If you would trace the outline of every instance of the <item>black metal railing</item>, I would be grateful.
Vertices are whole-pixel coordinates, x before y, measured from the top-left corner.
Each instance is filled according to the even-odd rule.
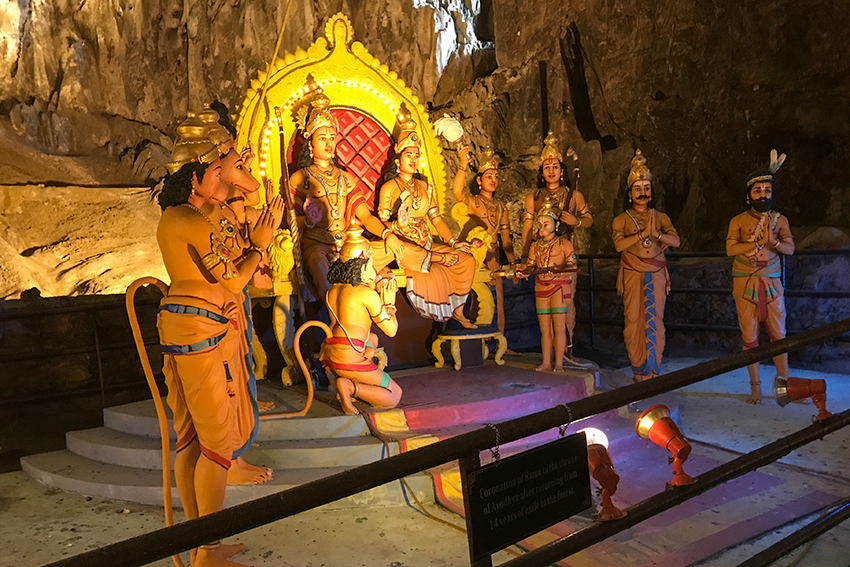
[[[793,350],[817,344],[837,335],[850,331],[850,318],[819,327],[819,328],[644,381],[459,435],[439,442],[296,487],[167,528],[157,530],[53,563],[48,567],[81,567],[86,566],[137,567],[225,537],[232,536],[461,458],[470,458],[500,443],[505,444],[601,413],[619,408],[635,401],[645,399],[699,382]],[[780,440],[776,454],[842,427],[850,420],[850,410],[802,430],[794,441]],[[728,479],[729,472],[720,467],[702,475],[702,481],[692,487],[678,488],[670,494],[691,494],[687,491],[705,490]],[[756,455],[747,466],[762,466],[776,459]],[[642,518],[645,513],[630,510],[627,518]],[[656,498],[668,499],[663,493]]]

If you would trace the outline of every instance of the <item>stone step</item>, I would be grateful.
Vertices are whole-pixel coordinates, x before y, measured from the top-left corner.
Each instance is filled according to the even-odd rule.
[[[243,455],[244,459],[250,463],[280,469],[335,467],[353,467],[381,459],[386,453],[384,444],[375,437],[344,437],[340,438],[299,440],[279,440],[258,442]],[[121,466],[144,469],[162,469],[161,446],[159,439],[128,434],[106,427],[69,432],[66,436],[66,448],[73,453],[91,460]],[[391,453],[398,454],[397,443],[391,443]],[[172,448],[172,467],[175,453]]]
[[[43,484],[59,489],[88,496],[162,506],[162,470],[134,468],[94,461],[65,450],[53,452],[23,457],[21,463],[24,471]],[[276,470],[272,481],[259,485],[228,486],[225,497],[225,506],[233,506],[347,470],[346,466],[322,468],[282,469]],[[326,505],[329,508],[347,508],[403,505],[407,502],[400,481],[395,481]],[[433,483],[429,475],[422,473],[405,478],[409,487],[422,502],[434,502]],[[172,498],[175,509],[180,507],[179,497],[172,478]]]
[[[257,441],[289,439],[339,438],[370,435],[368,427],[363,418],[359,416],[337,415],[325,415],[317,417],[305,417],[270,420],[266,419],[261,421]],[[104,426],[119,432],[159,439],[159,427],[153,400],[147,400],[103,409]],[[176,436],[171,425],[171,413],[163,397],[163,403],[168,417],[170,438],[176,441]]]

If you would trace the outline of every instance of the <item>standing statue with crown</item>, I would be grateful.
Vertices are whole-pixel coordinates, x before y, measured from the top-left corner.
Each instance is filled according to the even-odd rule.
[[[463,309],[472,286],[475,270],[475,262],[468,243],[456,239],[442,218],[433,186],[417,174],[421,152],[421,144],[416,123],[411,116],[400,112],[399,133],[395,147],[395,171],[390,171],[385,178],[386,182],[380,187],[378,212],[380,219],[388,223],[390,230],[402,239],[405,245],[404,256],[397,261],[407,274],[406,294],[410,302],[421,316],[439,321],[454,318],[467,328],[477,328],[463,315]],[[432,223],[437,233],[447,244],[434,243],[428,220]]]
[[[230,248],[232,242],[220,204],[227,199],[227,188],[221,180],[221,162],[219,148],[210,141],[205,123],[191,113],[180,127],[159,200],[163,212],[157,231],[157,239],[171,283],[158,311],[157,322],[163,356],[163,371],[168,389],[167,401],[173,412],[173,425],[177,435],[174,475],[186,518],[191,519],[218,511],[222,508],[227,478],[234,452],[245,444],[254,426],[254,413],[247,390],[245,335],[234,323],[242,309],[241,294],[263,257],[282,214],[281,199],[272,199],[245,236],[248,244],[242,249]],[[193,551],[193,566],[236,565],[227,559],[235,551],[211,542]]]
[[[563,362],[567,355],[567,318],[571,313],[574,320],[573,292],[576,267],[576,259],[571,241],[565,236],[556,235],[560,221],[557,204],[550,201],[543,204],[537,215],[537,238],[531,246],[528,259],[524,267],[516,273],[520,278],[535,274],[535,302],[541,333],[542,363],[534,370],[564,372]],[[554,345],[554,358],[551,357]]]
[[[750,209],[732,218],[728,230],[726,244],[727,256],[734,256],[732,272],[733,280],[733,294],[743,341],[743,349],[749,349],[758,345],[760,327],[763,323],[771,341],[784,338],[786,334],[784,292],[782,284],[780,254],[789,255],[794,254],[795,246],[788,219],[774,209],[775,197],[775,175],[785,160],[785,154],[778,155],[775,149],[771,152],[769,168],[755,171],[748,177],[746,201]],[[748,404],[759,404],[761,400],[761,386],[759,364],[748,365],[751,393],[747,400]],[[778,377],[788,379],[788,363],[787,354],[781,354],[773,358]]]
[[[624,337],[635,381],[642,381],[658,375],[665,343],[664,310],[670,283],[664,252],[668,247],[678,247],[680,243],[679,237],[669,218],[665,213],[655,210],[652,198],[652,174],[641,151],[637,150],[631,164],[624,204],[625,211],[613,219],[613,239],[616,250],[622,254],[617,280],[617,292],[623,297],[625,322]]]
[[[320,361],[333,378],[336,395],[346,415],[360,413],[353,403],[353,399],[359,399],[379,408],[393,408],[399,403],[402,391],[399,385],[373,361],[379,341],[377,335],[371,332],[372,322],[389,337],[395,336],[398,328],[395,303],[398,287],[394,278],[378,278],[372,259],[372,245],[362,235],[363,229],[350,224],[338,258],[329,266],[328,279],[331,285],[325,298],[332,324],[325,330],[328,334],[321,348]]]
[[[475,225],[484,229],[490,238],[490,245],[486,252],[483,264],[492,272],[500,269],[500,255],[499,236],[507,259],[510,264],[514,264],[514,254],[511,234],[508,208],[495,194],[499,181],[499,163],[495,154],[489,146],[485,147],[475,177],[477,190],[475,194],[464,189],[467,168],[470,162],[469,148],[458,143],[458,154],[460,158],[460,166],[453,182],[452,191],[457,201],[466,204],[469,216]],[[503,334],[505,327],[502,278],[498,276],[495,280],[498,309],[497,327]],[[462,226],[462,231],[471,229]]]
[[[222,216],[219,224],[224,238],[225,246],[236,255],[242,255],[251,245],[248,237],[251,226],[259,220],[261,210],[253,207],[259,204],[259,182],[250,174],[251,150],[239,152],[234,141],[235,128],[229,123],[226,108],[218,102],[218,110],[206,104],[198,116],[207,128],[206,138],[217,147],[221,156],[221,179],[227,188],[227,198],[219,204]],[[228,471],[228,484],[255,484],[270,481],[273,474],[271,468],[254,466],[242,459],[242,455],[254,444],[259,426],[259,412],[274,409],[274,403],[258,401],[252,347],[253,331],[251,304],[247,284],[232,301],[242,304],[234,320],[245,338],[240,345],[238,356],[243,356],[247,374],[247,391],[253,411],[254,423],[251,433],[245,443],[232,454],[232,465]],[[272,284],[267,275],[268,263],[264,254],[253,277],[255,287],[265,287]],[[275,217],[273,223],[276,227],[281,218]],[[228,366],[234,366],[242,361],[231,361]]]
[[[371,233],[385,241],[375,248],[374,259],[378,271],[388,265],[394,258],[400,261],[406,252],[398,237],[373,215],[362,192],[357,189],[357,181],[349,172],[341,170],[336,163],[337,121],[330,109],[330,100],[308,75],[306,89],[313,95],[305,97],[304,102],[296,111],[296,119],[307,142],[298,158],[298,170],[290,177],[290,188],[300,206],[305,226],[300,240],[305,266],[312,279],[311,291],[319,300],[324,298],[330,286],[327,277],[329,267],[343,243],[346,228],[355,218]]]
[[[564,235],[575,244],[574,237],[577,228],[589,228],[594,222],[584,195],[577,188],[578,178],[578,167],[574,168],[576,175],[576,182],[571,184],[561,152],[556,145],[557,140],[551,130],[544,141],[544,147],[540,156],[541,163],[538,174],[537,188],[526,197],[524,207],[522,231],[522,264],[527,261],[531,244],[534,238],[533,227],[537,215],[546,204],[553,206],[559,221],[559,235]],[[573,331],[575,326],[575,316],[574,312],[567,315],[567,361],[575,363],[571,357]],[[573,149],[569,148],[566,154],[577,163],[577,157]],[[575,277],[573,279],[571,295],[575,294]]]

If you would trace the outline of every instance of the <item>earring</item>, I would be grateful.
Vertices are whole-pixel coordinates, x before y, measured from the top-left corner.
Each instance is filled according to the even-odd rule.
[[[628,198],[628,202],[631,203],[633,202],[632,198],[630,195]]]

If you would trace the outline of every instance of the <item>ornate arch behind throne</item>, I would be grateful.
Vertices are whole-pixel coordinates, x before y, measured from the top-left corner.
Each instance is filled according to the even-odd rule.
[[[307,92],[304,86],[310,74],[331,100],[331,109],[339,121],[341,138],[337,152],[341,164],[357,177],[366,195],[374,195],[380,184],[380,173],[394,142],[393,132],[397,129],[397,112],[404,105],[418,123],[417,131],[423,141],[420,171],[434,187],[441,211],[445,206],[446,183],[442,151],[425,108],[397,74],[373,57],[360,42],[354,41],[350,22],[345,15],[338,13],[327,21],[324,38],[318,38],[306,51],[300,48],[275,60],[270,76],[261,70],[253,81],[241,107],[237,123],[239,145],[244,146],[251,141],[258,150],[258,163],[252,174],[262,182],[269,179],[277,189],[281,177],[280,140],[274,107],[281,107],[289,171],[294,171],[297,154],[304,141],[292,117],[292,109]],[[266,85],[265,95],[260,101],[264,81]]]

